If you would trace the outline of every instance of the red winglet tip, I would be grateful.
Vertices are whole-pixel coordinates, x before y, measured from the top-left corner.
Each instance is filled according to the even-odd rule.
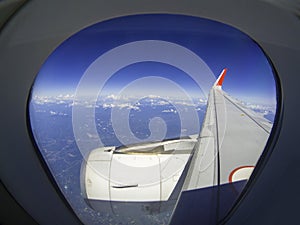
[[[225,76],[227,71],[227,68],[224,68],[226,69],[222,69],[224,70],[222,71],[217,83],[216,86],[222,86],[224,79]]]

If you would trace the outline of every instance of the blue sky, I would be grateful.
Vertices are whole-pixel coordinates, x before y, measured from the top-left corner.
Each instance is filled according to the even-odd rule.
[[[154,14],[150,15],[128,16],[110,20],[96,24],[82,30],[65,41],[51,54],[42,67],[37,77],[33,91],[33,95],[44,95],[74,94],[79,81],[85,71],[91,63],[104,53],[120,45],[141,40],[162,40],[178,44],[190,50],[199,56],[209,67],[216,77],[226,67],[228,71],[222,88],[233,96],[245,101],[268,104],[274,104],[276,97],[275,84],[271,68],[265,56],[256,43],[246,35],[236,29],[221,23],[195,17],[174,15]],[[142,62],[122,68],[111,77],[104,89],[107,93],[117,91],[135,79],[145,76],[159,76],[170,79],[179,84],[192,96],[202,95],[195,84],[188,74],[173,66],[157,62]],[[141,85],[140,91],[144,90]]]
[[[166,64],[158,62],[143,62],[139,63],[135,63],[123,68],[116,73],[109,79],[107,83],[102,90],[101,95],[105,95],[116,94],[123,88],[127,85],[138,79],[151,76],[156,77],[160,77],[168,79],[178,83],[180,87],[187,91],[190,96],[196,98],[203,97],[201,90],[197,85],[193,79],[183,71],[173,66]],[[148,86],[155,86],[155,88],[160,89],[160,94],[162,89],[166,90],[165,91],[165,95],[160,97],[168,96],[173,98],[177,96],[176,90],[167,89],[159,82],[155,82],[154,78],[152,83],[149,83],[149,78],[144,86],[134,86],[130,96],[136,95],[138,97],[142,97],[143,93],[143,89],[148,88]]]

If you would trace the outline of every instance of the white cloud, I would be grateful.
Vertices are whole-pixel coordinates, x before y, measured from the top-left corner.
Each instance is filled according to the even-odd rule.
[[[119,96],[117,96],[113,94],[106,96],[105,98],[107,99],[111,99],[115,100],[119,99]]]
[[[171,104],[167,101],[161,100],[156,103],[159,105],[167,105]]]
[[[149,98],[153,98],[151,99],[160,98],[162,97],[155,95],[150,95],[146,97]]]
[[[53,115],[63,116],[67,116],[67,114],[62,112],[57,112],[50,110],[50,114]]]
[[[101,106],[104,108],[112,108],[116,106],[113,104],[109,104],[105,103]]]
[[[266,105],[259,104],[255,104],[247,102],[246,103],[244,102],[241,103],[246,106],[246,107],[256,111],[260,111],[266,113],[271,112],[275,113],[276,109],[276,106]]]
[[[173,109],[165,109],[167,110],[163,110],[162,112],[167,113],[177,113],[177,111]]]
[[[200,97],[199,102],[201,103],[205,103],[206,105],[207,101],[206,99],[201,99]]]

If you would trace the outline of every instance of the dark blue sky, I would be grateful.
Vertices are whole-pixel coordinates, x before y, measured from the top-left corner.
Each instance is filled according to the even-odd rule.
[[[256,43],[246,35],[236,29],[221,23],[199,18],[187,16],[155,14],[151,15],[127,16],[102,22],[86,28],[69,38],[52,53],[40,70],[34,86],[34,95],[48,95],[73,94],[82,75],[91,63],[104,53],[122,44],[142,40],[161,40],[175,43],[189,49],[199,56],[210,68],[213,73],[217,77],[224,67],[228,68],[227,76],[224,82],[223,89],[232,95],[243,100],[274,105],[276,96],[275,84],[271,68],[265,56]],[[145,62],[127,66],[111,77],[104,90],[117,90],[134,79],[144,76],[162,76],[179,84],[193,96],[197,92],[197,88],[187,74],[172,66],[156,62]]]

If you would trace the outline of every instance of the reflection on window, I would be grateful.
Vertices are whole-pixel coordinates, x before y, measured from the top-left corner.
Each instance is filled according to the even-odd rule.
[[[173,221],[180,221],[186,208],[197,210],[197,215],[201,215],[203,224],[213,224],[224,218],[240,194],[262,154],[273,125],[276,108],[276,91],[274,78],[271,66],[259,46],[246,35],[232,27],[213,21],[189,16],[156,14],[122,17],[98,23],[80,31],[61,44],[49,57],[42,67],[33,85],[29,107],[30,122],[35,141],[62,192],[78,217],[86,224],[115,224],[119,223],[156,224],[168,224],[173,213]]]

